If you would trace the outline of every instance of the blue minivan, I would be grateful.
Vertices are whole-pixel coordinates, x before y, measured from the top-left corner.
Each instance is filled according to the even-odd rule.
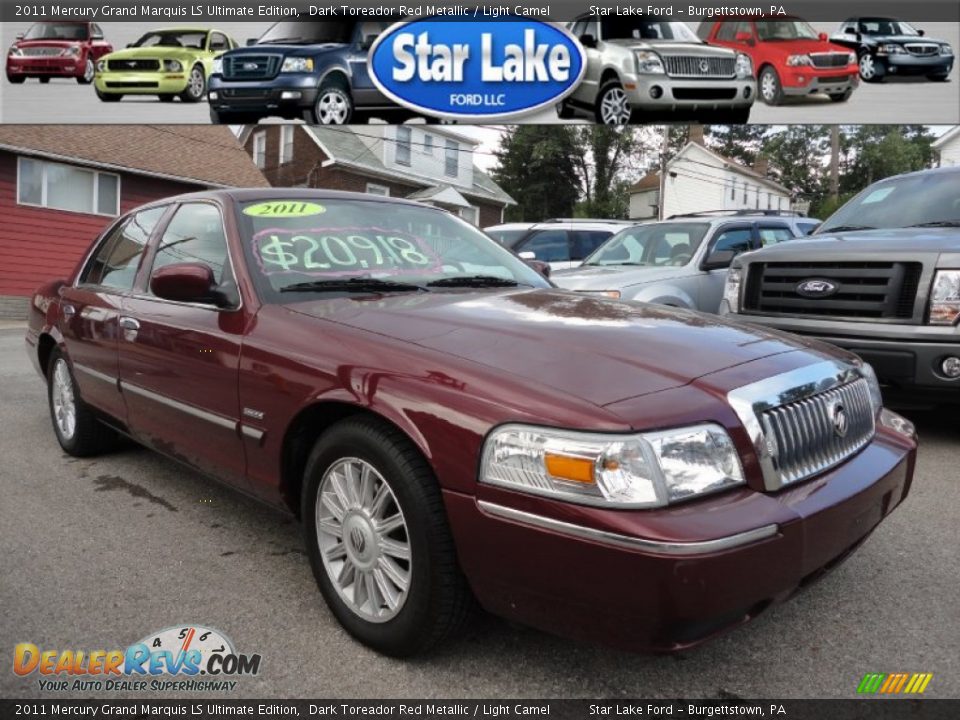
[[[288,119],[302,119],[311,124],[343,124],[365,120],[371,114],[386,115],[409,114],[379,92],[369,75],[367,61],[368,51],[376,39],[391,23],[384,21],[339,19],[326,21],[282,21],[275,24],[259,39],[247,41],[247,46],[226,52],[216,60],[209,82],[209,106],[211,122],[233,124],[254,123],[263,117],[276,116]]]

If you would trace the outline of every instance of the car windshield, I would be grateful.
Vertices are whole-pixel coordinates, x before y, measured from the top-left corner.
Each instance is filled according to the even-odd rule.
[[[613,236],[584,261],[583,265],[681,266],[689,263],[710,226],[702,223],[655,223],[628,228]]]
[[[891,228],[960,224],[960,172],[926,172],[884,180],[872,185],[844,205],[821,225],[814,234],[819,235],[837,231],[862,229]]]
[[[134,43],[134,47],[166,47],[175,48],[204,49],[206,41],[206,32],[200,31],[159,31],[145,34]]]
[[[859,31],[864,34],[868,35],[889,36],[919,36],[919,32],[908,23],[896,20],[883,18],[865,18],[860,20],[859,25]]]
[[[79,41],[88,39],[88,25],[84,23],[37,23],[29,28],[23,36],[24,40],[64,40]]]
[[[513,247],[518,241],[529,233],[529,229],[507,229],[503,230],[491,229],[487,229],[485,232],[500,244],[506,247]]]
[[[258,44],[282,43],[295,44],[350,43],[353,37],[356,21],[338,20],[340,21],[316,21],[312,22],[292,21],[284,21],[275,24],[258,40]]]
[[[756,22],[757,35],[761,41],[771,42],[799,40],[817,40],[820,34],[805,21],[793,19],[791,20],[768,20]]]
[[[606,18],[601,21],[602,40],[673,40],[700,43],[700,39],[689,29],[685,23],[679,22],[651,21],[638,19],[626,19],[618,18]]]
[[[550,287],[539,273],[468,223],[444,211],[426,206],[392,202],[299,197],[290,199],[255,200],[241,204],[237,213],[245,254],[263,298],[269,302],[288,302],[300,293],[337,292],[380,284],[386,290],[397,289],[438,290],[444,287]]]

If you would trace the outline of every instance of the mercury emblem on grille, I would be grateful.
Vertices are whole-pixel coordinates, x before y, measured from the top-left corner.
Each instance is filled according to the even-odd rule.
[[[845,437],[848,431],[849,425],[849,420],[843,405],[839,402],[834,402],[829,409],[829,416],[833,426],[835,434],[841,438]]]

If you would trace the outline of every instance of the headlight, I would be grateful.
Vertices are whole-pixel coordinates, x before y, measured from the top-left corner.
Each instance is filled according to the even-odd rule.
[[[953,52],[952,47],[948,44],[944,44],[940,46],[940,54],[946,56],[952,56]]]
[[[635,52],[635,56],[637,67],[637,72],[643,74],[663,74],[665,70],[660,56],[655,52],[647,50],[639,50]]]
[[[960,317],[960,270],[938,270],[935,275],[929,305],[929,323],[936,325],[953,325]]]
[[[61,52],[61,56],[75,57],[79,55],[81,51],[80,46],[76,45],[71,45],[66,48]]]
[[[292,57],[287,57],[284,61],[280,72],[309,72],[313,71],[314,66],[312,58]]]
[[[848,54],[848,64],[853,65],[859,64],[858,63],[858,59],[856,53],[852,52]]]
[[[739,268],[730,267],[727,273],[723,294],[723,299],[727,304],[731,312],[738,312],[742,274],[742,270]]]
[[[738,455],[727,432],[718,424],[701,424],[665,431],[628,435],[590,433],[507,424],[491,433],[484,446],[480,478],[482,482],[575,503],[619,507],[661,507],[671,503],[741,485],[745,482]]]
[[[879,382],[874,370],[869,363],[863,362],[860,366],[861,373],[868,383],[870,399],[875,416],[880,413],[883,408],[883,401]]]
[[[808,66],[812,64],[811,58],[807,55],[790,55],[786,61],[786,66]]]
[[[172,72],[174,73],[182,71],[183,67],[182,63],[176,60],[167,59],[163,61],[164,72]]]
[[[905,52],[902,46],[895,44],[884,44],[879,47],[878,52],[880,54],[902,54]]]
[[[96,65],[96,71],[101,73],[106,72],[107,68],[107,61],[104,59],[99,59]]]
[[[8,55],[13,56],[23,56],[23,50],[16,46],[11,46],[8,52]]]
[[[753,64],[751,59],[747,54],[739,53],[736,59],[736,71],[738,78],[742,79],[753,76]]]
[[[223,61],[222,57],[218,57],[213,59],[212,66],[212,74],[222,74],[223,65]]]
[[[620,299],[622,293],[618,290],[580,290],[579,293],[584,294],[593,295],[597,295],[615,299]]]

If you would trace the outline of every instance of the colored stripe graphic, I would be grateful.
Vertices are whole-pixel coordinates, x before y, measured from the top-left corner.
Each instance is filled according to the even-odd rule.
[[[857,687],[856,693],[861,694],[923,694],[933,677],[933,673],[867,673],[863,677]]]

